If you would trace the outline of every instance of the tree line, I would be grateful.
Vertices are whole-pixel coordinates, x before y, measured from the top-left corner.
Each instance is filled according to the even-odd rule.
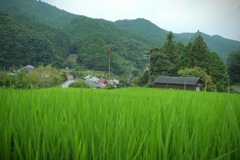
[[[148,70],[138,77],[136,81],[140,86],[147,85],[152,86],[154,81],[159,75],[170,76],[198,77],[200,77],[204,81],[205,85],[209,91],[226,91],[227,87],[232,83],[240,82],[239,72],[240,64],[239,51],[233,53],[229,55],[228,61],[227,65],[223,62],[216,52],[211,52],[208,48],[201,35],[198,31],[194,39],[185,46],[181,42],[177,43],[174,40],[173,32],[169,32],[166,41],[162,47],[158,48],[154,48],[149,51],[148,56],[150,56],[150,81],[148,78]]]

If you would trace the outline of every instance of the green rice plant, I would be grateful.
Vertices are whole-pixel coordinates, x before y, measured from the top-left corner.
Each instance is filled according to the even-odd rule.
[[[168,90],[141,88],[132,88],[109,90],[81,89],[64,89],[58,88],[35,90],[19,90],[0,88],[0,159],[91,159],[95,160],[118,159],[199,159],[240,159],[240,106],[239,95],[233,94]]]

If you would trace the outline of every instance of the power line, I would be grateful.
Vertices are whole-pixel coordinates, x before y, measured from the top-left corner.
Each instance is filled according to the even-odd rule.
[[[214,22],[216,23],[209,24],[202,28],[203,31],[204,29],[206,33],[207,30],[208,32],[212,31],[216,28],[220,26],[219,25],[225,24],[225,23],[234,17],[239,14],[239,18],[240,16],[240,7],[236,7],[238,8],[235,8],[226,14],[225,16],[221,17]]]

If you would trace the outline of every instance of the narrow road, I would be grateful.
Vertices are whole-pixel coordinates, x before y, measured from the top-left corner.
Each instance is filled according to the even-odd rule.
[[[78,80],[75,79],[73,80],[68,80],[64,82],[61,86],[63,88],[68,88],[70,84]]]

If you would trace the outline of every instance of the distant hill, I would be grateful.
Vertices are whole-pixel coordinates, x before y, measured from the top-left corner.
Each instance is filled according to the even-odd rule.
[[[44,38],[51,36],[50,39],[45,40],[46,43],[50,42],[51,46],[56,49],[51,52],[53,57],[57,57],[61,60],[66,59],[66,55],[73,54],[78,54],[77,62],[82,66],[88,69],[104,71],[108,68],[108,58],[106,54],[107,48],[111,46],[112,50],[111,61],[112,65],[111,69],[113,73],[121,75],[124,74],[129,74],[135,70],[140,71],[147,65],[147,61],[143,56],[144,52],[150,49],[149,45],[151,42],[140,36],[130,32],[119,29],[114,23],[101,19],[94,19],[83,16],[77,16],[58,9],[45,3],[32,0],[10,0],[8,1],[4,0],[4,4],[1,0],[0,11],[10,14],[11,16],[5,15],[20,24],[24,28],[23,35],[29,35],[27,31],[35,32],[33,33],[44,35]],[[23,65],[26,63],[33,63],[34,61],[32,57],[36,57],[37,52],[42,52],[45,47],[42,47],[41,51],[36,51],[36,46],[31,46],[31,43],[22,43],[19,38],[15,37],[19,31],[16,28],[15,34],[11,34],[11,39],[17,40],[17,43],[27,50],[28,47],[34,48],[27,54],[22,50],[15,47],[14,52],[7,48],[2,49],[4,53],[4,57],[3,58],[6,66],[10,66],[11,64],[18,65]],[[66,34],[68,38],[63,37],[56,40],[51,32],[58,32],[56,31],[61,28],[61,32]],[[56,64],[56,59],[48,58],[45,62],[42,58],[38,60],[37,64],[42,62],[43,65],[46,62]],[[65,63],[59,60],[60,67],[63,67]],[[7,21],[0,25],[7,25],[12,23]],[[9,36],[3,32],[3,37],[7,39]],[[19,53],[23,59],[15,58]],[[65,44],[61,43],[63,38],[66,39]],[[26,60],[26,56],[31,56],[30,60]],[[66,48],[58,50],[61,46]],[[7,45],[3,40],[2,44]],[[10,27],[17,28],[16,26],[12,26]],[[32,36],[24,36],[28,38]]]
[[[68,24],[74,19],[79,16],[70,13],[63,10],[61,10],[54,6],[52,6],[44,2],[39,1],[35,0],[1,0],[0,3],[0,11],[7,13],[8,13],[17,17],[24,17],[22,16],[28,17],[45,24],[55,28],[62,28]]]
[[[35,22],[30,19],[25,18],[21,19],[16,18],[0,12],[0,38],[1,36],[0,43],[0,66],[8,68],[12,66],[24,66],[30,64],[34,65],[45,64],[43,65],[51,64],[57,66],[61,64],[66,58],[69,51],[70,44],[70,40],[67,35],[63,32]]]
[[[151,41],[154,45],[161,46],[163,45],[166,39],[168,31],[162,29],[157,26],[151,22],[147,20],[143,19],[139,18],[141,19],[129,20],[120,20],[115,22],[116,26],[120,28],[139,35],[145,38],[149,41]],[[206,34],[202,33],[202,35],[209,49],[218,53],[221,58],[225,61],[227,60],[228,54],[235,50],[240,49],[240,42],[224,38],[220,36],[210,36]],[[195,37],[196,33],[183,33],[179,34],[174,34],[176,42],[183,42],[185,45],[189,43]]]
[[[152,43],[152,45],[159,46],[163,44],[164,44],[165,41],[168,33],[169,32],[165,30],[160,28],[156,25],[149,21],[145,19],[139,18],[140,19],[130,20],[119,20],[115,22],[115,25],[120,28],[127,31],[131,32],[143,37]]]
[[[227,58],[229,54],[230,53],[239,49],[240,49],[240,42],[238,41],[227,39],[217,35],[212,36],[206,35],[208,34],[201,33],[202,36],[208,47],[211,51],[213,51],[217,52],[222,59],[222,60],[226,62]],[[175,34],[175,37],[177,41],[181,41],[182,42],[186,45],[189,42],[195,37],[195,33],[183,33],[179,34]]]
[[[149,50],[149,46],[150,42],[140,36],[130,32],[122,30],[115,26],[113,22],[108,21],[101,19],[94,19],[82,16],[75,19],[68,25],[63,30],[68,34],[72,41],[73,48],[72,53],[78,54],[78,63],[83,64],[86,68],[93,69],[102,70],[106,70],[108,64],[107,61],[106,52],[107,48],[111,46],[112,50],[112,54],[111,56],[113,65],[112,66],[113,72],[117,74],[122,74],[129,71],[129,68],[133,68],[135,70],[139,70],[146,66],[146,61],[143,56],[144,52],[143,51]]]
[[[43,2],[35,0],[0,0],[0,12],[3,12],[2,19],[8,17],[6,21],[0,25],[6,27],[10,34],[6,32],[0,31],[5,40],[10,36],[16,42],[25,49],[20,49],[15,47],[14,51],[10,51],[9,48],[5,47],[0,56],[4,54],[11,53],[18,63],[15,64],[22,64],[25,58],[32,54],[36,56],[41,52],[51,57],[43,61],[44,55],[38,62],[58,64],[60,67],[64,66],[64,61],[69,54],[78,54],[78,64],[87,69],[106,71],[108,65],[106,51],[108,47],[112,48],[111,62],[112,64],[112,72],[119,74],[130,74],[141,71],[147,64],[147,60],[143,57],[149,49],[153,47],[161,47],[164,43],[167,37],[168,31],[161,28],[146,19],[124,20],[120,20],[115,22],[107,21],[103,19],[95,19],[84,16],[72,14]],[[231,40],[218,36],[211,36],[201,33],[210,50],[217,52],[223,60],[226,60],[228,54],[235,50],[240,49],[240,42]],[[185,45],[194,38],[195,33],[174,34],[176,42],[182,41]],[[48,48],[46,54],[43,47],[39,50],[37,43],[31,43],[31,37],[37,37],[36,41]],[[9,55],[3,59],[10,65],[12,60],[8,59]],[[11,44],[11,41],[0,41],[6,46]],[[23,34],[27,40],[23,42],[19,33]],[[28,61],[29,63],[34,61],[34,58]],[[32,50],[27,52],[29,46]],[[21,56],[15,56],[20,53]],[[5,15],[7,12],[9,16]]]

